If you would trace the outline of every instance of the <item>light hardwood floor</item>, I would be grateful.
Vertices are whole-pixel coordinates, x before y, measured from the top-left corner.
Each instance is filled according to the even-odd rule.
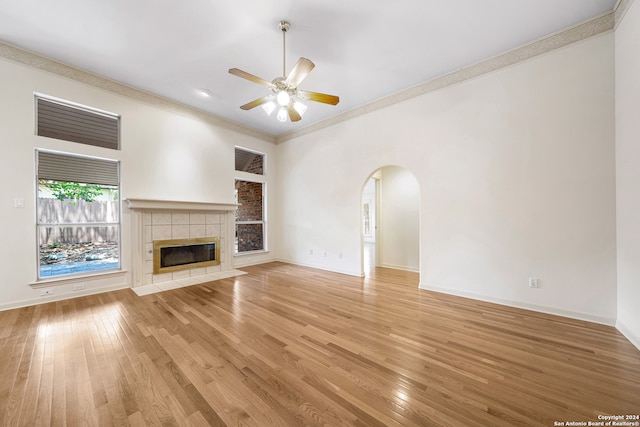
[[[7,426],[155,425],[170,426],[294,426],[299,425],[426,426],[553,426],[555,421],[598,421],[598,415],[631,415],[640,413],[640,353],[615,328],[419,290],[416,274],[378,268],[371,277],[363,279],[279,263],[244,268],[247,275],[141,297],[125,290],[0,312],[0,424]]]

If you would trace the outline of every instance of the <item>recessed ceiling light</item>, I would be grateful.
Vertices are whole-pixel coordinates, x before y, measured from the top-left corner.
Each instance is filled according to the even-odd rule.
[[[201,96],[206,97],[212,97],[213,95],[213,93],[208,89],[204,88],[200,88],[199,90],[198,88],[198,92]]]

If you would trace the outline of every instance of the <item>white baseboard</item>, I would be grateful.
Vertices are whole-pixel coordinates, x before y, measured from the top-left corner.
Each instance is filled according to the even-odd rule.
[[[278,259],[274,261],[305,267],[312,268],[320,270],[328,271],[336,273],[359,277],[364,277],[363,273],[359,271],[355,272],[356,271],[343,270],[331,268],[326,268],[328,267],[302,263],[298,261],[285,259],[283,258]]]
[[[615,325],[619,332],[623,334],[634,346],[640,350],[640,336],[637,336],[625,323],[618,319]]]
[[[277,262],[281,260],[277,259],[273,259],[269,258],[271,259],[261,259],[248,261],[238,262],[235,260],[233,267],[235,269],[257,265],[265,264],[273,262]]]
[[[93,289],[88,289],[60,294],[56,294],[46,297],[41,297],[8,303],[4,304],[0,304],[0,311],[2,311],[19,308],[41,304],[64,300],[68,300],[79,297],[98,294],[123,289],[131,288],[131,284],[119,284],[115,285],[111,285]]]
[[[378,265],[378,267],[392,269],[406,271],[415,272],[419,274],[420,270],[419,268],[415,268],[404,266],[393,265],[389,264],[384,264]]]
[[[240,268],[248,266],[257,265],[277,261],[276,257],[268,251],[253,253],[238,254],[234,254],[233,259],[233,268]]]
[[[531,304],[523,302],[504,299],[468,292],[428,286],[420,283],[419,287],[422,289],[456,296],[464,297],[487,302],[544,313],[554,315],[601,324],[609,326],[616,326],[616,319],[591,315],[586,313],[576,312],[550,307]]]

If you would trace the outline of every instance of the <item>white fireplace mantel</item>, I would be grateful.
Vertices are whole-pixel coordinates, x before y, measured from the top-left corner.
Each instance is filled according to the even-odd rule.
[[[136,210],[188,210],[211,211],[235,211],[239,205],[234,203],[220,203],[200,202],[186,201],[164,200],[133,198],[126,198],[125,200],[128,204],[129,209]]]

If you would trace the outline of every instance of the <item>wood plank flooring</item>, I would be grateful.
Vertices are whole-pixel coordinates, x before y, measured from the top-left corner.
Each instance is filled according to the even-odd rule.
[[[247,275],[141,297],[125,290],[0,312],[0,424],[4,426],[294,426],[301,425],[350,426],[553,426],[555,422],[598,421],[598,415],[632,415],[640,413],[640,353],[615,328],[419,290],[416,274],[382,269],[364,279],[279,263],[244,268]]]

